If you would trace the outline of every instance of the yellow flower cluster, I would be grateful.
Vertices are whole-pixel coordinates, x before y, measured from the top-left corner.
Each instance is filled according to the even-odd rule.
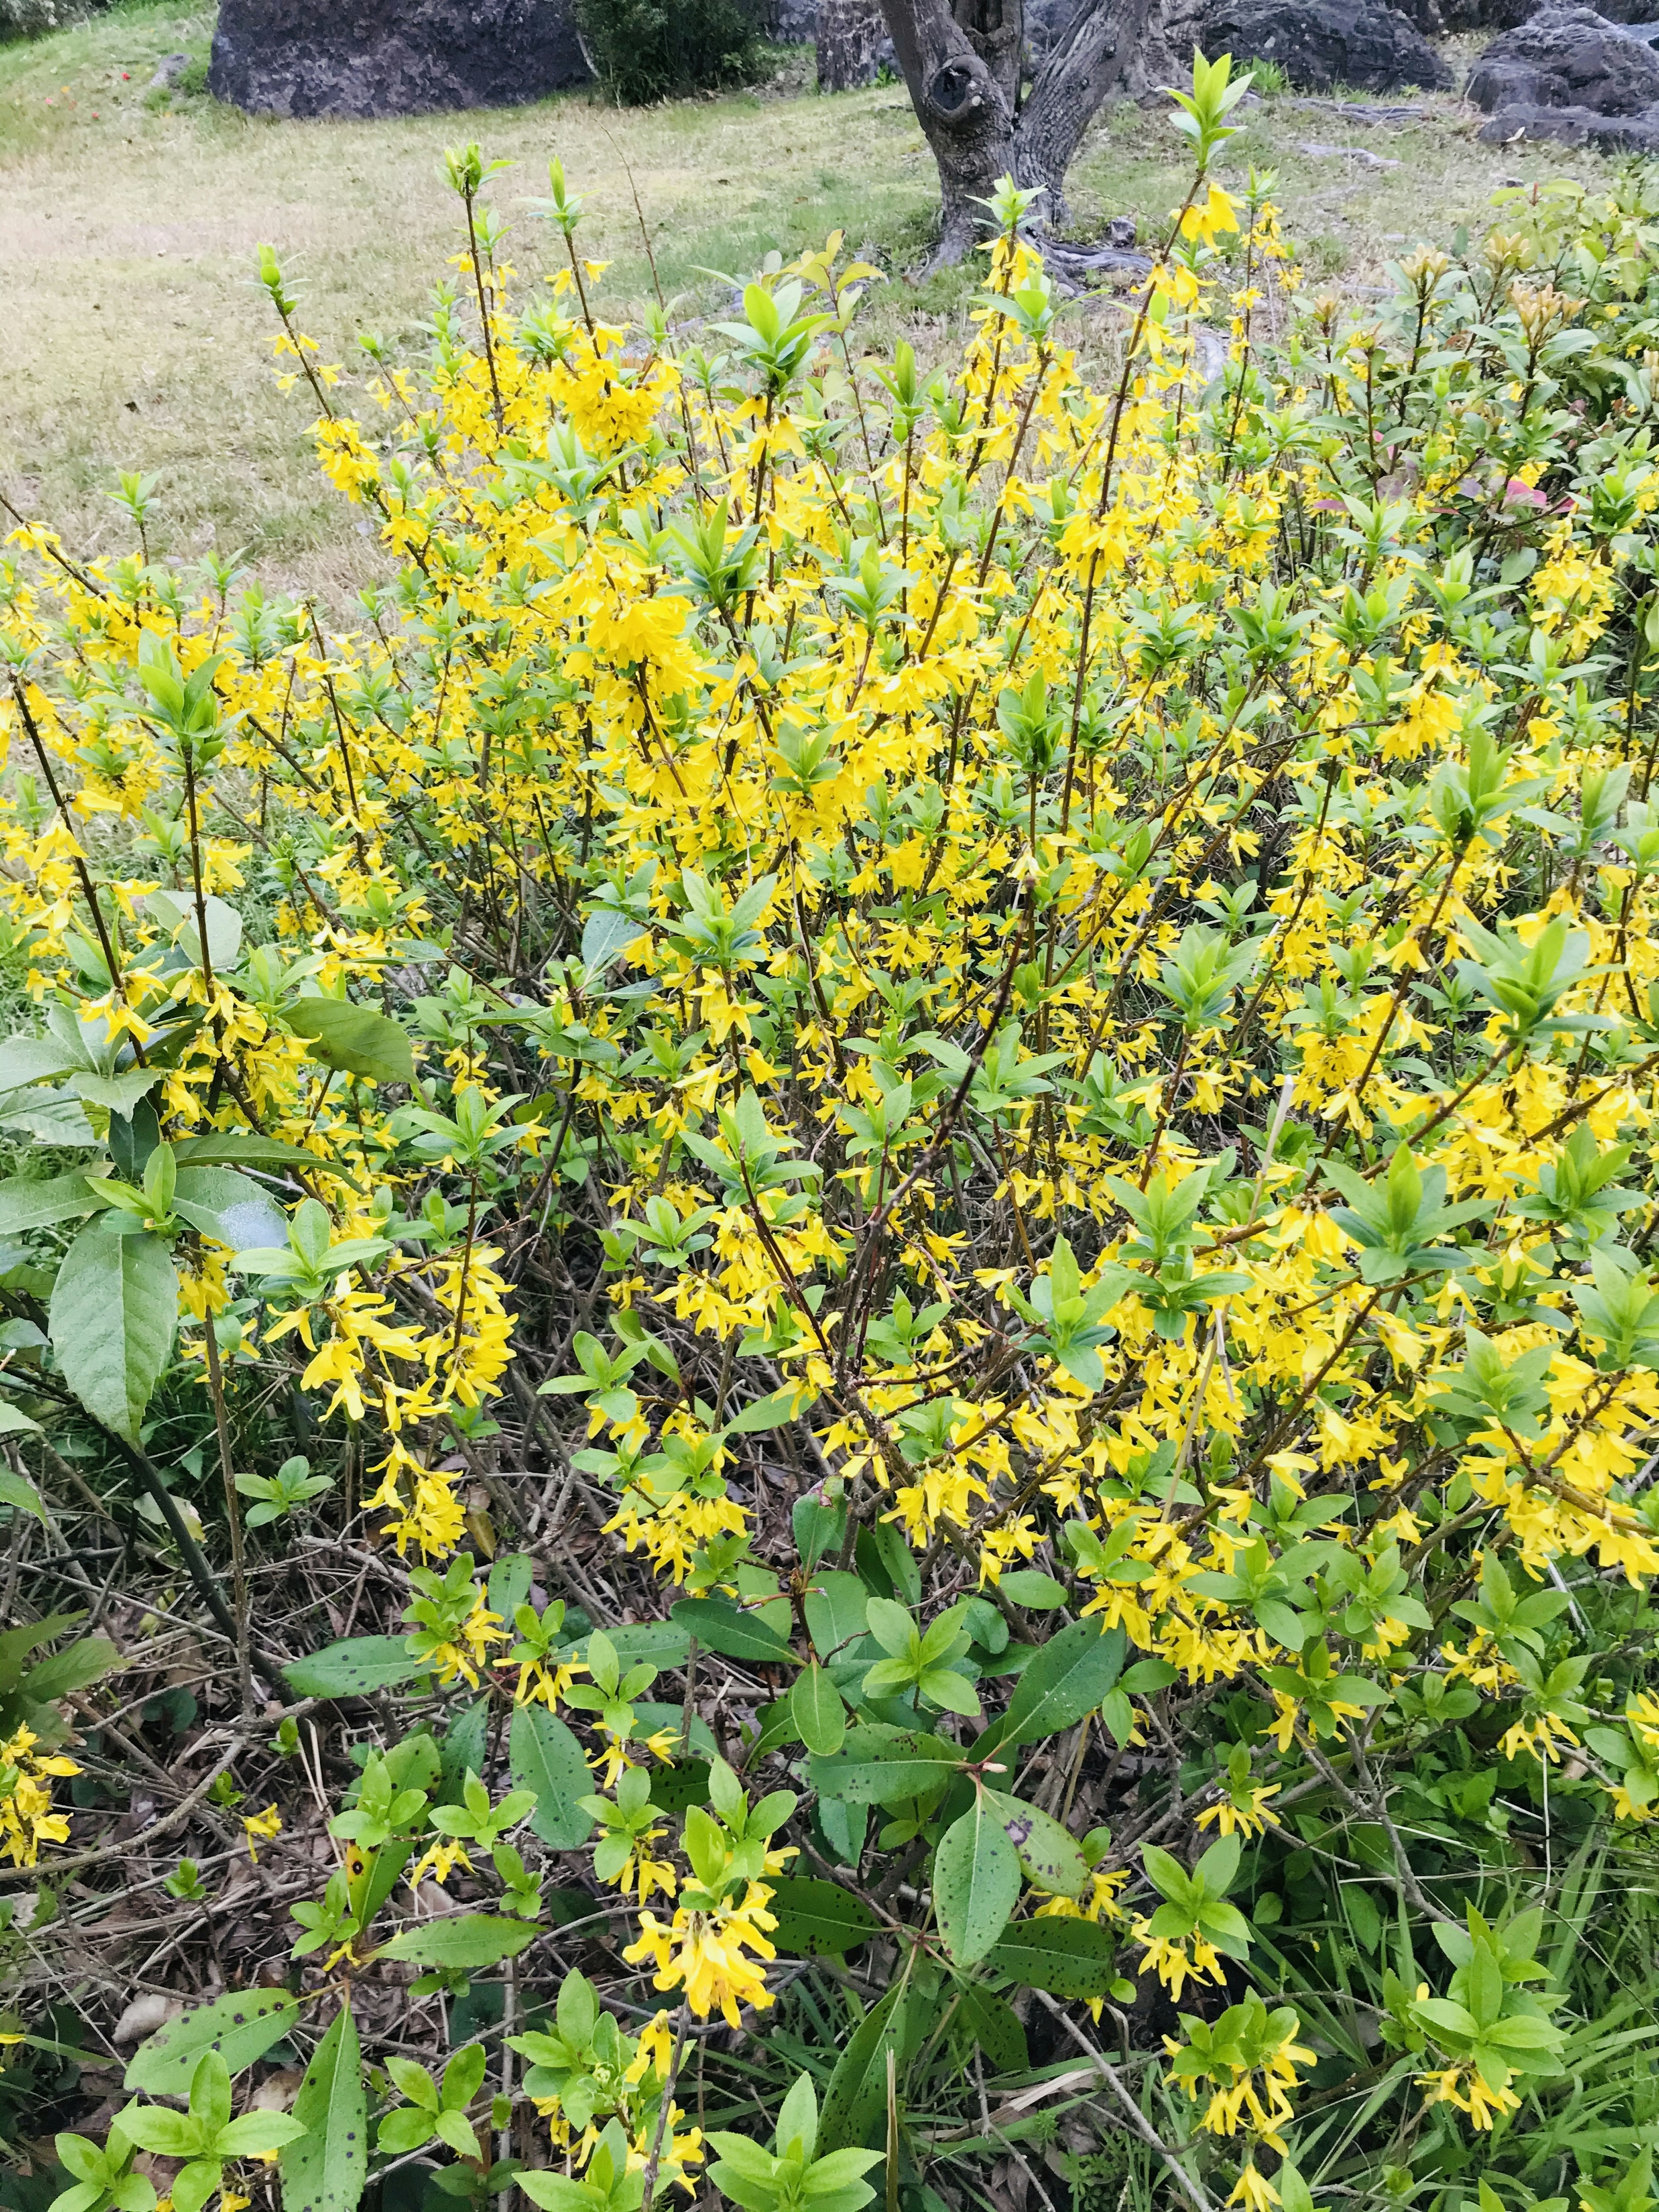
[[[42,1844],[66,1842],[70,1832],[68,1815],[52,1811],[52,1782],[80,1773],[80,1765],[64,1755],[40,1753],[38,1736],[26,1726],[20,1726],[0,1747],[0,1845],[15,1867],[34,1866]]]
[[[45,531],[20,531],[0,582],[9,775],[0,808],[0,944],[33,998],[110,1048],[104,1084],[146,1074],[171,1141],[263,1141],[293,1178],[292,1252],[193,1252],[184,1296],[196,1322],[236,1304],[245,1363],[299,1380],[370,1454],[368,1501],[401,1553],[453,1553],[488,1497],[504,1392],[560,1480],[605,1494],[599,1521],[675,1592],[769,1607],[816,1640],[810,1576],[781,1588],[769,1485],[835,1525],[833,1559],[899,1589],[946,1571],[989,1635],[1045,1580],[1133,1649],[1098,1723],[1150,1772],[1193,1714],[1225,1711],[1248,1743],[1191,1817],[1268,1859],[1319,1802],[1374,1830],[1395,1778],[1451,1715],[1500,1709],[1483,1746],[1621,1812],[1658,1737],[1640,1628],[1598,1636],[1659,1574],[1659,1507],[1644,1481],[1659,1419],[1659,1289],[1649,1261],[1659,1042],[1659,804],[1652,797],[1656,469],[1638,431],[1655,396],[1641,301],[1653,233],[1639,184],[1535,199],[1465,264],[1418,253],[1373,317],[1316,301],[1270,356],[1287,293],[1285,246],[1260,180],[1231,193],[1205,173],[1178,214],[1103,386],[1082,364],[1011,185],[960,359],[859,361],[845,339],[872,270],[828,247],[760,272],[710,353],[595,318],[599,266],[577,258],[532,301],[470,227],[476,330],[441,291],[419,369],[380,362],[358,392],[320,359],[275,270],[265,277],[330,480],[365,510],[394,574],[334,615],[132,558],[80,564]],[[676,1902],[627,1952],[700,2017],[765,2007],[776,1922],[764,1878],[690,1905],[646,1826],[610,1879]],[[1109,1861],[1044,1911],[1127,1929],[1174,1996],[1248,1936],[1155,1933]],[[1293,2027],[1215,2073],[1205,2126],[1275,2142],[1303,2052]],[[442,1681],[477,1685],[508,1632],[468,1596],[427,1653]],[[919,1661],[906,1719],[975,1711],[967,1679]],[[184,752],[153,701],[195,683],[215,757]],[[607,1785],[634,1771],[623,1692],[592,1705]],[[1425,2080],[1482,2129],[1499,2107],[1461,2063]],[[532,1653],[517,1694],[556,1707],[574,1669]],[[548,1438],[536,1367],[546,1395],[580,1395],[577,1432]],[[1276,2201],[1251,2160],[1235,2201]],[[1596,1652],[1619,1654],[1611,1715]]]
[[[654,1986],[664,1991],[683,1987],[686,2002],[699,2018],[718,2010],[733,2028],[740,2025],[739,2008],[745,2004],[763,2011],[775,2002],[766,1986],[763,1963],[776,1956],[769,1935],[776,1927],[775,1917],[766,1910],[771,1893],[763,1883],[750,1883],[741,1900],[726,1900],[706,1911],[678,1907],[670,1923],[663,1923],[649,1910],[641,1913],[641,1936],[623,1954],[631,1964],[648,1960],[655,1965]]]

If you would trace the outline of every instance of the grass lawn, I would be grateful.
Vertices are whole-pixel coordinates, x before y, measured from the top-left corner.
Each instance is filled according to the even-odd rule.
[[[442,147],[467,137],[520,166],[493,187],[497,206],[514,218],[522,276],[550,264],[540,224],[515,202],[544,191],[546,160],[556,153],[588,201],[587,252],[612,259],[611,302],[640,299],[649,283],[632,193],[636,190],[670,295],[710,294],[707,269],[743,272],[775,247],[788,256],[834,229],[892,272],[866,325],[872,343],[907,329],[927,351],[970,304],[965,276],[903,281],[925,252],[936,189],[932,162],[900,86],[826,99],[810,91],[810,56],[793,56],[759,92],[617,112],[581,93],[507,111],[366,123],[293,123],[247,118],[194,90],[149,89],[161,56],[207,57],[214,11],[128,2],[83,27],[0,50],[0,295],[6,305],[0,482],[17,507],[51,520],[83,550],[125,544],[124,519],[105,496],[123,468],[159,477],[159,549],[245,548],[271,581],[344,593],[370,574],[378,556],[312,466],[301,400],[275,389],[264,302],[250,288],[255,245],[269,240],[301,288],[304,325],[339,358],[362,328],[396,339],[417,333],[430,284],[454,249],[456,204],[438,175]],[[1331,113],[1280,96],[1255,104],[1223,168],[1237,179],[1251,161],[1278,172],[1278,197],[1315,284],[1363,289],[1408,239],[1446,240],[1460,220],[1478,221],[1498,181],[1603,173],[1599,156],[1535,146],[1492,150],[1474,142],[1477,117],[1450,96],[1423,100],[1425,119],[1401,131],[1354,128]],[[1162,113],[1123,106],[1099,118],[1073,175],[1073,213],[1085,223],[1127,210],[1153,232],[1180,191],[1182,145]],[[1080,309],[1079,332],[1108,327],[1110,308]]]

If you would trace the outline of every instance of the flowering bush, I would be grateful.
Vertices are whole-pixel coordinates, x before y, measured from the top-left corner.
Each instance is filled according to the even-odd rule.
[[[764,270],[696,341],[610,323],[562,170],[541,208],[563,259],[525,301],[473,148],[450,157],[466,246],[413,362],[369,338],[362,397],[309,338],[276,256],[262,260],[286,378],[315,407],[321,463],[396,562],[348,618],[148,556],[149,486],[127,482],[137,550],[89,565],[27,525],[4,572],[4,953],[33,1016],[0,1050],[1,1120],[23,1164],[3,1186],[18,1528],[148,1503],[235,1661],[212,1745],[257,1802],[246,1848],[297,1878],[273,1968],[139,2046],[127,2106],[105,2146],[63,2135],[64,2212],[137,2203],[131,2146],[178,2141],[198,2203],[246,2146],[279,2155],[286,2202],[337,2209],[416,2155],[441,2194],[629,2212],[681,2185],[753,2207],[1022,2202],[1069,2183],[1079,2203],[1643,2207],[1655,2125],[1650,1825],[1659,1800],[1659,1701],[1647,1591],[1658,1566],[1659,1287],[1650,1269],[1659,1028],[1655,217],[1650,183],[1504,196],[1496,228],[1463,258],[1418,251],[1362,319],[1316,301],[1271,344],[1293,281],[1263,179],[1231,194],[1211,174],[1238,85],[1201,63],[1183,101],[1194,175],[1109,379],[1089,381],[1008,185],[970,345],[939,368],[855,351],[864,268],[839,247]],[[306,2066],[289,2130],[231,2118],[228,2083],[289,2036]]]

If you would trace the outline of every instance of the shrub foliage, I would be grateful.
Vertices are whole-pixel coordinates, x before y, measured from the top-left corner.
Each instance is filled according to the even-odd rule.
[[[1088,380],[1007,186],[971,343],[933,373],[848,337],[871,270],[825,251],[763,272],[694,344],[610,323],[556,164],[551,290],[515,301],[476,149],[451,157],[467,246],[413,359],[370,343],[362,395],[319,355],[274,254],[262,276],[325,467],[396,565],[348,617],[149,557],[150,485],[126,481],[135,550],[86,564],[38,526],[15,531],[3,577],[3,956],[27,1015],[0,1048],[9,1569],[24,1623],[0,1637],[0,1843],[36,1899],[5,1939],[17,1978],[7,2109],[58,2124],[58,2212],[241,2204],[274,2155],[286,2204],[349,2212],[365,2187],[612,2212],[701,2190],[754,2211],[1050,2201],[1644,2211],[1655,2121],[1651,1816],[1659,1802],[1655,1110],[1659,1011],[1653,185],[1511,194],[1470,252],[1413,253],[1375,308],[1299,310],[1262,179],[1231,196],[1209,173],[1237,86],[1200,63],[1185,103],[1194,177],[1110,379]],[[194,2007],[140,2042],[108,2127],[78,2133],[72,2059],[108,1959],[167,1897],[149,1984],[192,1942]],[[207,1717],[148,1648],[186,1636]],[[227,1831],[258,1863],[226,1917]],[[173,1793],[152,1750],[183,1732]]]
[[[676,94],[718,88],[750,81],[758,71],[763,46],[756,13],[748,0],[575,0],[575,12],[585,53],[605,95],[620,106],[647,105]]]

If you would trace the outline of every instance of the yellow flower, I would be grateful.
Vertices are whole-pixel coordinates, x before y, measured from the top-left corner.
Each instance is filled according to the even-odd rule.
[[[276,1805],[272,1802],[263,1812],[242,1817],[245,1836],[251,1862],[258,1863],[258,1854],[255,1849],[256,1842],[273,1838],[282,1831],[283,1823]]]
[[[62,1755],[40,1756],[34,1749],[39,1739],[27,1726],[20,1726],[9,1741],[0,1744],[0,1846],[19,1867],[36,1864],[41,1844],[66,1842],[70,1833],[69,1817],[52,1812],[51,1781],[80,1773],[78,1764]]]
[[[1282,2203],[1280,2196],[1267,2179],[1262,2175],[1252,2159],[1243,2168],[1224,2203],[1229,2206],[1240,2205],[1247,2207],[1247,2212],[1271,2212]]]
[[[1249,1787],[1245,1794],[1247,1802],[1241,1802],[1237,1796],[1224,1796],[1199,1812],[1195,1823],[1200,1829],[1215,1821],[1222,1834],[1230,1836],[1238,1832],[1249,1838],[1261,1834],[1268,1824],[1278,1826],[1278,1817],[1267,1802],[1278,1793],[1282,1785],[1274,1784],[1263,1787]]]
[[[1449,2102],[1467,2114],[1474,2129],[1490,2132],[1495,2118],[1520,2108],[1520,2098],[1507,2086],[1494,2091],[1484,2081],[1477,2068],[1464,2063],[1419,2076],[1419,2086],[1425,2091],[1425,2103]]]
[[[457,1864],[472,1872],[472,1863],[459,1838],[443,1837],[434,1842],[410,1871],[407,1877],[410,1887],[415,1890],[428,1875],[441,1886],[447,1881]]]
[[[1190,1954],[1183,1943],[1152,1935],[1148,1919],[1139,1917],[1131,1922],[1130,1936],[1144,1947],[1138,1973],[1154,1970],[1173,2000],[1178,2001],[1187,1979],[1206,1978],[1218,1984],[1224,1982],[1224,1971],[1214,1948],[1196,1934],[1189,1938],[1192,1947]]]
[[[718,2009],[732,2027],[740,2026],[739,2007],[746,2003],[762,2010],[775,2002],[757,1960],[770,1960],[776,1954],[768,1937],[776,1921],[765,1909],[772,1893],[760,1883],[750,1883],[741,1904],[722,1904],[705,1911],[678,1908],[666,1926],[648,1911],[641,1914],[641,1936],[623,1954],[629,1964],[652,1960],[658,1968],[653,1984],[662,1991],[682,1987],[693,2013],[702,2018]]]

